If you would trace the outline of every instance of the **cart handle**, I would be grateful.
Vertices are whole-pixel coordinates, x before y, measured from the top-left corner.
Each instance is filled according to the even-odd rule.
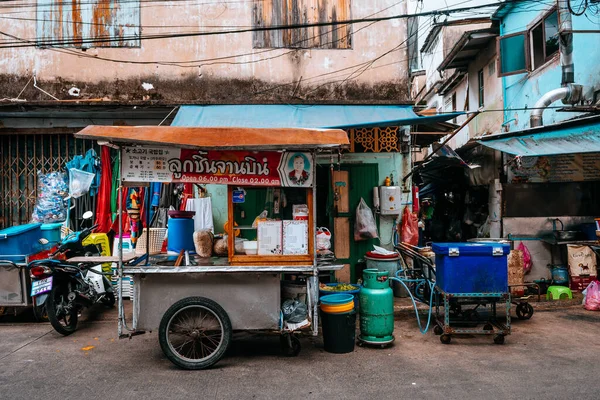
[[[20,266],[13,262],[8,260],[0,260],[0,266],[4,266],[8,265],[8,267],[10,267],[20,269],[24,267],[22,266]]]

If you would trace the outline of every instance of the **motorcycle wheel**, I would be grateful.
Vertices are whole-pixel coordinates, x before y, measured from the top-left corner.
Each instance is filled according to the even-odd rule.
[[[112,308],[114,307],[116,302],[116,298],[112,288],[112,286],[110,282],[106,277],[103,277],[103,281],[105,290],[105,295],[102,299],[101,301],[104,306],[108,308]]]
[[[102,298],[101,302],[105,307],[109,308],[113,308],[115,305],[116,301],[115,294],[112,292],[107,292],[103,298]]]
[[[45,301],[48,318],[53,328],[59,333],[65,336],[68,336],[76,331],[78,319],[78,312],[76,308],[73,308],[69,313],[65,313],[64,309],[68,304],[69,302],[67,298],[68,292],[67,286],[63,283],[59,283],[52,287],[49,298]]]
[[[159,342],[162,349],[167,358],[176,365],[183,369],[196,370],[208,368],[220,360],[224,355],[231,341],[232,333],[231,323],[227,314],[220,305],[213,301],[202,297],[190,297],[181,300],[171,306],[164,315],[161,321],[159,329]]]

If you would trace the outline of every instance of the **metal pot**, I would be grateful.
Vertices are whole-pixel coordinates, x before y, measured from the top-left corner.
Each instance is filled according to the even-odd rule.
[[[556,230],[555,230],[553,232],[556,239],[556,240],[561,241],[568,241],[575,240],[580,236],[581,232],[579,231]]]

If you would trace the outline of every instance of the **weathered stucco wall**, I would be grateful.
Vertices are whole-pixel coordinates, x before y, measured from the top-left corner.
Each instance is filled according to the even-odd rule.
[[[483,69],[484,81],[484,103],[483,110],[496,110],[498,111],[483,112],[478,115],[469,123],[468,128],[470,138],[486,134],[499,133],[503,122],[503,115],[502,111],[503,105],[502,88],[501,79],[497,79],[496,64],[496,41],[494,40],[489,44],[487,48],[480,52],[475,61],[469,67],[468,73],[469,85],[469,110],[473,111],[479,109],[479,89],[478,72]]]
[[[405,20],[392,20],[369,24],[354,24],[350,49],[287,49],[253,48],[253,32],[235,34],[142,40],[140,47],[75,49],[49,48],[45,49],[32,47],[0,49],[0,97],[16,97],[34,73],[41,88],[60,99],[84,99],[101,98],[120,101],[139,100],[154,100],[166,102],[227,102],[278,101],[289,99],[407,100],[407,61]],[[142,3],[140,14],[142,37],[166,34],[249,28],[253,25],[253,2],[201,2],[167,1],[155,3]],[[28,19],[0,19],[0,30],[20,39],[33,40],[36,36],[36,10],[32,7],[5,10],[11,17]],[[390,0],[352,1],[351,17],[357,19],[369,16],[386,16],[406,13],[406,4]],[[20,98],[29,100],[52,100],[30,85]],[[67,93],[73,86],[82,89],[78,98]],[[152,84],[152,90],[141,87],[144,82]],[[4,43],[19,41],[4,36]],[[381,59],[370,65],[371,61],[387,53]]]
[[[504,91],[504,106],[509,110],[505,112],[504,119],[508,124],[509,130],[514,131],[529,128],[529,112],[526,108],[531,108],[542,95],[561,86],[561,70],[559,57],[557,56],[540,68],[532,72],[514,75],[503,78]],[[584,85],[584,93],[589,101],[593,98],[593,93],[600,89],[600,34],[596,33],[577,33],[573,33],[573,57],[575,69],[575,82]],[[516,6],[501,22],[501,36],[525,30],[552,6],[534,5],[539,2],[530,1]],[[600,23],[600,15],[588,13],[579,17],[572,15],[573,30],[597,30]],[[550,124],[575,117],[578,113],[564,112],[558,112],[554,109],[548,108],[543,115],[544,126]],[[552,106],[563,106],[560,101],[552,104]]]

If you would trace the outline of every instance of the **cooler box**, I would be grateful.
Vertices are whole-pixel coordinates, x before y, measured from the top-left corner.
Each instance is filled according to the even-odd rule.
[[[41,246],[38,241],[42,236],[41,229],[40,231],[41,224],[36,223],[15,226],[0,230],[0,259],[4,258],[14,261],[19,261],[24,260],[24,256],[40,251]]]
[[[436,256],[436,285],[447,293],[508,293],[508,270],[507,257],[510,251],[510,245],[498,243],[433,243],[432,248]]]
[[[61,228],[63,225],[62,221],[59,223],[52,223],[42,224],[41,229],[41,233],[42,237],[48,240],[52,244],[58,244],[61,240]]]

